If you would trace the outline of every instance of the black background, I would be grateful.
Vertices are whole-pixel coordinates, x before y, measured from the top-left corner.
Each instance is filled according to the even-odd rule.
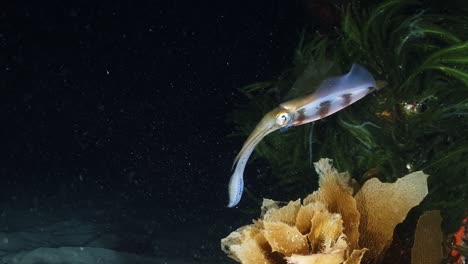
[[[11,2],[0,9],[0,81],[1,163],[0,170],[2,181],[0,188],[3,201],[22,196],[26,199],[50,196],[58,193],[75,194],[79,197],[97,193],[115,192],[138,203],[148,202],[155,207],[169,207],[224,210],[227,203],[227,186],[232,162],[244,139],[227,137],[235,127],[225,119],[235,103],[247,99],[238,94],[238,88],[251,83],[275,78],[290,64],[302,30],[311,20],[303,2],[291,1],[98,1],[91,3],[68,1],[15,3]]]

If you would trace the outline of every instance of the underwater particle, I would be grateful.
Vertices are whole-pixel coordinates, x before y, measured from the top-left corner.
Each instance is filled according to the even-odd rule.
[[[419,219],[417,224],[413,246],[411,250],[411,264],[436,264],[441,263],[443,256],[442,244],[443,242],[443,234],[441,228],[442,218],[438,210],[425,212]]]
[[[399,179],[394,183],[383,183],[376,178],[372,178],[365,183],[355,197],[358,209],[361,214],[361,222],[359,228],[360,233],[359,246],[363,248],[368,248],[369,250],[364,257],[366,263],[371,259],[375,261],[382,257],[392,240],[394,230],[397,224],[401,223],[405,218],[410,209],[419,204],[428,193],[427,182],[428,175],[418,171],[407,175]]]
[[[406,166],[405,166],[408,171],[411,171],[413,169],[413,165],[411,163],[407,163]]]

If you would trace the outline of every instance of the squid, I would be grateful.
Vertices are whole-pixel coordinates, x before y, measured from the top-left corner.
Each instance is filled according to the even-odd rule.
[[[230,179],[228,187],[229,199],[228,207],[235,207],[240,201],[242,196],[244,185],[243,173],[248,160],[256,145],[267,135],[279,129],[286,129],[290,127],[303,125],[326,117],[348,106],[361,99],[373,91],[377,89],[376,81],[372,75],[362,66],[358,64],[353,64],[349,72],[343,75],[330,78],[323,81],[314,92],[282,103],[264,116],[247,139],[235,159],[233,165],[234,171]]]

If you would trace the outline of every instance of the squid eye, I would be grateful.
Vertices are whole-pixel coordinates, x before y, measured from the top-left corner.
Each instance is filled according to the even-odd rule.
[[[276,119],[276,123],[281,126],[284,126],[288,124],[290,120],[290,115],[287,113],[281,113],[277,115]]]

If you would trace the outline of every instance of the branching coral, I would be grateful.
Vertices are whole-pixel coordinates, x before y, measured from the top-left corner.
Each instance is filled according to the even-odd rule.
[[[427,193],[427,176],[421,172],[416,172],[406,176],[394,183],[382,183],[376,179],[368,180],[354,196],[354,184],[347,173],[338,173],[331,165],[331,159],[323,159],[314,164],[319,177],[319,189],[302,200],[291,201],[285,207],[280,207],[278,203],[267,199],[263,202],[261,218],[252,224],[239,228],[221,241],[222,249],[233,259],[244,264],[257,263],[292,263],[296,264],[313,263],[344,263],[348,264],[361,263],[376,263],[391,243],[391,235],[395,226],[403,220],[410,209],[420,203]]]

